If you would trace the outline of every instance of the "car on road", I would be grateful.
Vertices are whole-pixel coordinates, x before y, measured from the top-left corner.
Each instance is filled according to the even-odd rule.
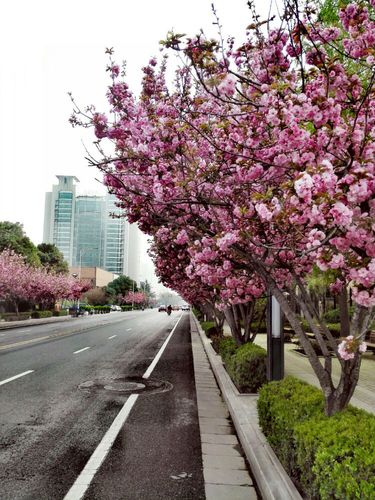
[[[185,304],[181,306],[181,310],[184,311],[188,311],[190,310],[190,306],[186,304]]]
[[[163,312],[161,311],[166,312],[167,310],[167,309],[166,305],[159,305],[158,310],[159,312]]]
[[[120,311],[122,310],[120,306],[118,305],[112,305],[111,307],[111,311]]]

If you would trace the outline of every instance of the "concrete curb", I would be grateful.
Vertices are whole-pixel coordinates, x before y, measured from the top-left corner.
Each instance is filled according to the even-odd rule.
[[[0,330],[4,330],[18,328],[24,326],[34,326],[44,324],[55,323],[64,321],[68,321],[74,319],[70,316],[55,317],[49,318],[31,319],[16,321],[7,321],[9,322],[4,321],[0,322]]]
[[[195,316],[192,312],[192,327],[196,327],[225,401],[227,405],[238,436],[261,494],[265,500],[302,500],[301,496],[268,443],[258,424],[257,401],[258,395],[246,395],[240,394],[228,375],[223,365],[221,358],[214,350]]]

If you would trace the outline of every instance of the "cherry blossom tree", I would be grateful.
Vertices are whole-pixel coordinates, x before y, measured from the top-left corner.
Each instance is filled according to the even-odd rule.
[[[143,292],[138,291],[138,292],[129,291],[122,297],[121,298],[121,303],[128,304],[139,304],[137,305],[145,304],[147,300],[147,295]]]
[[[125,215],[160,244],[170,241],[175,245],[186,245],[189,261],[185,274],[193,282],[197,279],[214,290],[222,302],[246,304],[266,290],[276,297],[298,337],[320,382],[325,398],[327,415],[331,415],[348,404],[358,380],[365,335],[372,320],[375,302],[374,175],[375,130],[374,79],[374,1],[357,1],[340,9],[340,22],[333,26],[321,25],[312,7],[301,8],[296,0],[286,2],[282,26],[265,34],[257,23],[250,25],[244,43],[236,47],[232,38],[227,44],[206,38],[203,33],[184,41],[181,35],[169,34],[164,46],[180,52],[186,63],[176,74],[176,86],[170,91],[165,80],[166,62],[158,68],[155,58],[145,67],[141,96],[136,99],[120,76],[120,69],[111,59],[109,68],[112,79],[108,94],[113,120],[91,108],[84,114],[77,107],[71,121],[75,125],[94,126],[102,159],[90,161],[103,171],[105,184],[118,198]],[[331,292],[344,293],[350,287],[356,305],[348,337],[338,345],[307,292],[306,281],[315,266],[334,275]],[[324,356],[323,363],[317,356],[298,316],[290,305],[290,299],[298,304]],[[341,373],[338,384],[333,383],[331,352],[340,363]],[[165,280],[173,285],[175,268],[158,263]],[[104,140],[113,143],[115,154],[107,156],[99,143]]]
[[[9,250],[4,250],[0,255],[0,299],[8,301],[13,304],[18,313],[18,303],[21,301],[27,301],[33,304],[40,304],[42,307],[53,306],[58,299],[78,299],[82,293],[88,290],[91,286],[86,283],[61,274],[48,273],[46,269],[34,267],[26,263],[23,257]]]

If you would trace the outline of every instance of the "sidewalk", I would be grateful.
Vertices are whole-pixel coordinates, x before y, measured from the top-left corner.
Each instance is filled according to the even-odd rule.
[[[369,352],[363,355],[358,385],[355,390],[353,397],[351,399],[350,404],[375,414],[375,355]],[[295,351],[295,345],[286,342],[284,349],[285,365],[285,375],[292,375],[308,383],[321,388],[316,376],[312,369],[307,357]],[[333,359],[333,380],[338,383],[339,375],[339,364],[337,360]],[[260,334],[255,338],[255,343],[265,348],[267,343],[266,334]]]
[[[259,497],[248,472],[242,455],[245,455],[260,494],[264,500],[301,500],[301,497],[260,430],[258,422],[256,405],[257,395],[241,395],[235,387],[222,364],[221,357],[216,354],[193,314],[191,312],[191,333],[199,419],[201,436],[206,498],[210,500],[253,500]],[[237,436],[235,434],[230,420],[229,413],[233,422]]]

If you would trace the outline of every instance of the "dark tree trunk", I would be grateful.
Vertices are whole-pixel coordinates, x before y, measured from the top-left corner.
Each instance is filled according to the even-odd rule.
[[[340,294],[338,298],[340,315],[340,328],[342,337],[346,337],[350,335],[350,322],[348,304],[348,296],[346,287],[344,287]]]

